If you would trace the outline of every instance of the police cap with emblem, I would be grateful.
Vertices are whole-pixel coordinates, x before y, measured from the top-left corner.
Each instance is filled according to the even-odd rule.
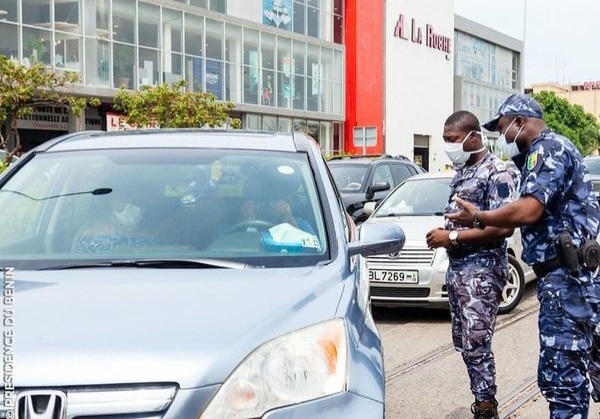
[[[508,97],[500,106],[494,118],[488,122],[482,125],[486,129],[489,131],[496,131],[499,120],[503,116],[521,116],[542,119],[542,110],[539,104],[530,96],[525,94],[517,93]]]

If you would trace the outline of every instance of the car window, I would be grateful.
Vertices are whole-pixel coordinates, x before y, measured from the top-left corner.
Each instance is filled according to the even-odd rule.
[[[306,155],[301,153],[267,152],[254,152],[246,150],[187,149],[177,150],[104,150],[39,153],[0,187],[0,229],[0,262],[8,266],[53,266],[60,260],[110,260],[148,258],[219,258],[266,266],[308,266],[327,257],[325,222],[315,181]]]
[[[600,175],[600,158],[585,158],[584,161],[590,173],[596,175]]]
[[[328,166],[338,189],[342,192],[355,192],[360,191],[368,171],[368,165],[364,164],[333,164]]]
[[[379,182],[388,182],[391,187],[395,186],[391,171],[389,165],[385,164],[378,164],[375,169],[372,181],[372,184]]]
[[[411,176],[415,174],[416,172],[410,170],[410,166],[403,164],[392,164],[392,172],[395,183],[397,185],[401,183],[406,179]]]
[[[408,180],[393,191],[372,216],[377,217],[383,217],[401,215],[433,215],[442,214],[448,202],[450,191],[450,178],[429,178],[431,179]]]

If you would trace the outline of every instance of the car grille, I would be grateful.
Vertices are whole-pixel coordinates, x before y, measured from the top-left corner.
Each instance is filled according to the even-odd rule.
[[[430,288],[416,287],[399,287],[393,286],[389,287],[377,286],[371,286],[370,290],[372,297],[384,297],[407,298],[425,298],[429,296],[430,292]]]
[[[395,267],[397,270],[397,265],[417,265],[428,266],[432,264],[434,258],[435,250],[426,248],[403,248],[399,254],[390,254],[371,256],[367,258],[367,263],[376,264],[378,269],[389,267]]]

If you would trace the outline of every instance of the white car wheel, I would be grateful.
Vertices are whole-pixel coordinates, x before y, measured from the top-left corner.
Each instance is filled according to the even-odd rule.
[[[516,258],[509,254],[508,256],[509,264],[509,276],[508,281],[502,292],[501,299],[498,311],[499,314],[505,314],[511,311],[516,307],[523,296],[525,284],[524,274]]]

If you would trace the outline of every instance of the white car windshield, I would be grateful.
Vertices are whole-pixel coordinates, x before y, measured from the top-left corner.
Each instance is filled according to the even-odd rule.
[[[393,191],[377,210],[372,217],[408,216],[429,215],[442,215],[449,199],[451,178],[434,178],[412,179],[406,181]]]
[[[261,266],[309,266],[327,258],[326,231],[317,189],[306,155],[299,153],[206,149],[122,149],[39,153],[0,186],[0,265],[34,269],[55,266],[65,262],[153,259],[222,259]]]

